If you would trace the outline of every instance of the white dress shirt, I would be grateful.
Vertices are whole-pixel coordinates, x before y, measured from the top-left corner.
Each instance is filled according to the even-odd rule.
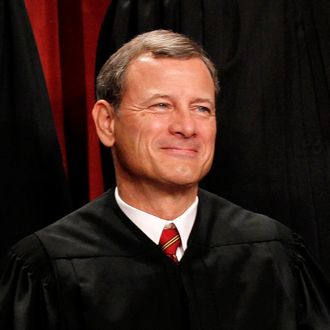
[[[118,188],[116,186],[115,193],[115,198],[118,205],[125,215],[146,235],[156,244],[158,245],[163,229],[171,224],[175,225],[180,235],[182,245],[178,248],[176,254],[179,261],[182,257],[187,247],[187,242],[195,220],[197,212],[198,200],[197,196],[195,200],[191,206],[180,216],[173,220],[165,220],[135,208],[129,205],[121,199],[118,192]]]

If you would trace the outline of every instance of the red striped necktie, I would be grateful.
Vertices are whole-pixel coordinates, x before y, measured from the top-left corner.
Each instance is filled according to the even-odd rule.
[[[160,238],[159,244],[161,247],[163,252],[171,259],[176,263],[178,263],[178,258],[177,260],[176,252],[177,248],[181,245],[181,241],[180,236],[176,227],[172,223],[172,226],[167,228],[164,227],[163,231]]]

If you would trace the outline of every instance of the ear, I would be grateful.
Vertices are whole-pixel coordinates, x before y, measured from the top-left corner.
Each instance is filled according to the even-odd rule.
[[[104,145],[108,147],[113,147],[115,139],[114,136],[114,128],[115,110],[107,101],[103,100],[98,100],[95,104],[92,110],[92,115],[95,125],[97,134],[99,138]]]

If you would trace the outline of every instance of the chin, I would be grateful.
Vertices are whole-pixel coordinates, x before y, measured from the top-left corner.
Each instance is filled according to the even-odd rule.
[[[167,167],[162,169],[158,174],[157,178],[164,183],[168,185],[180,187],[192,187],[198,185],[201,179],[205,176],[207,172],[199,167],[191,166],[178,166],[172,165],[172,167]]]
[[[199,177],[191,176],[188,177],[180,175],[179,176],[171,177],[167,178],[166,183],[170,186],[180,188],[190,188],[198,185],[199,181],[201,180]]]

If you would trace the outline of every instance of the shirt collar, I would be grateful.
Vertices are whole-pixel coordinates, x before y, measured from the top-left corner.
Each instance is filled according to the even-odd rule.
[[[185,251],[187,247],[187,242],[195,220],[197,212],[198,200],[197,195],[196,198],[192,205],[180,216],[173,220],[165,220],[135,208],[131,206],[121,199],[118,192],[118,188],[116,186],[115,193],[115,198],[118,205],[125,215],[142,231],[156,244],[159,244],[160,237],[163,230],[166,225],[173,223],[177,228],[180,235],[183,251]]]

